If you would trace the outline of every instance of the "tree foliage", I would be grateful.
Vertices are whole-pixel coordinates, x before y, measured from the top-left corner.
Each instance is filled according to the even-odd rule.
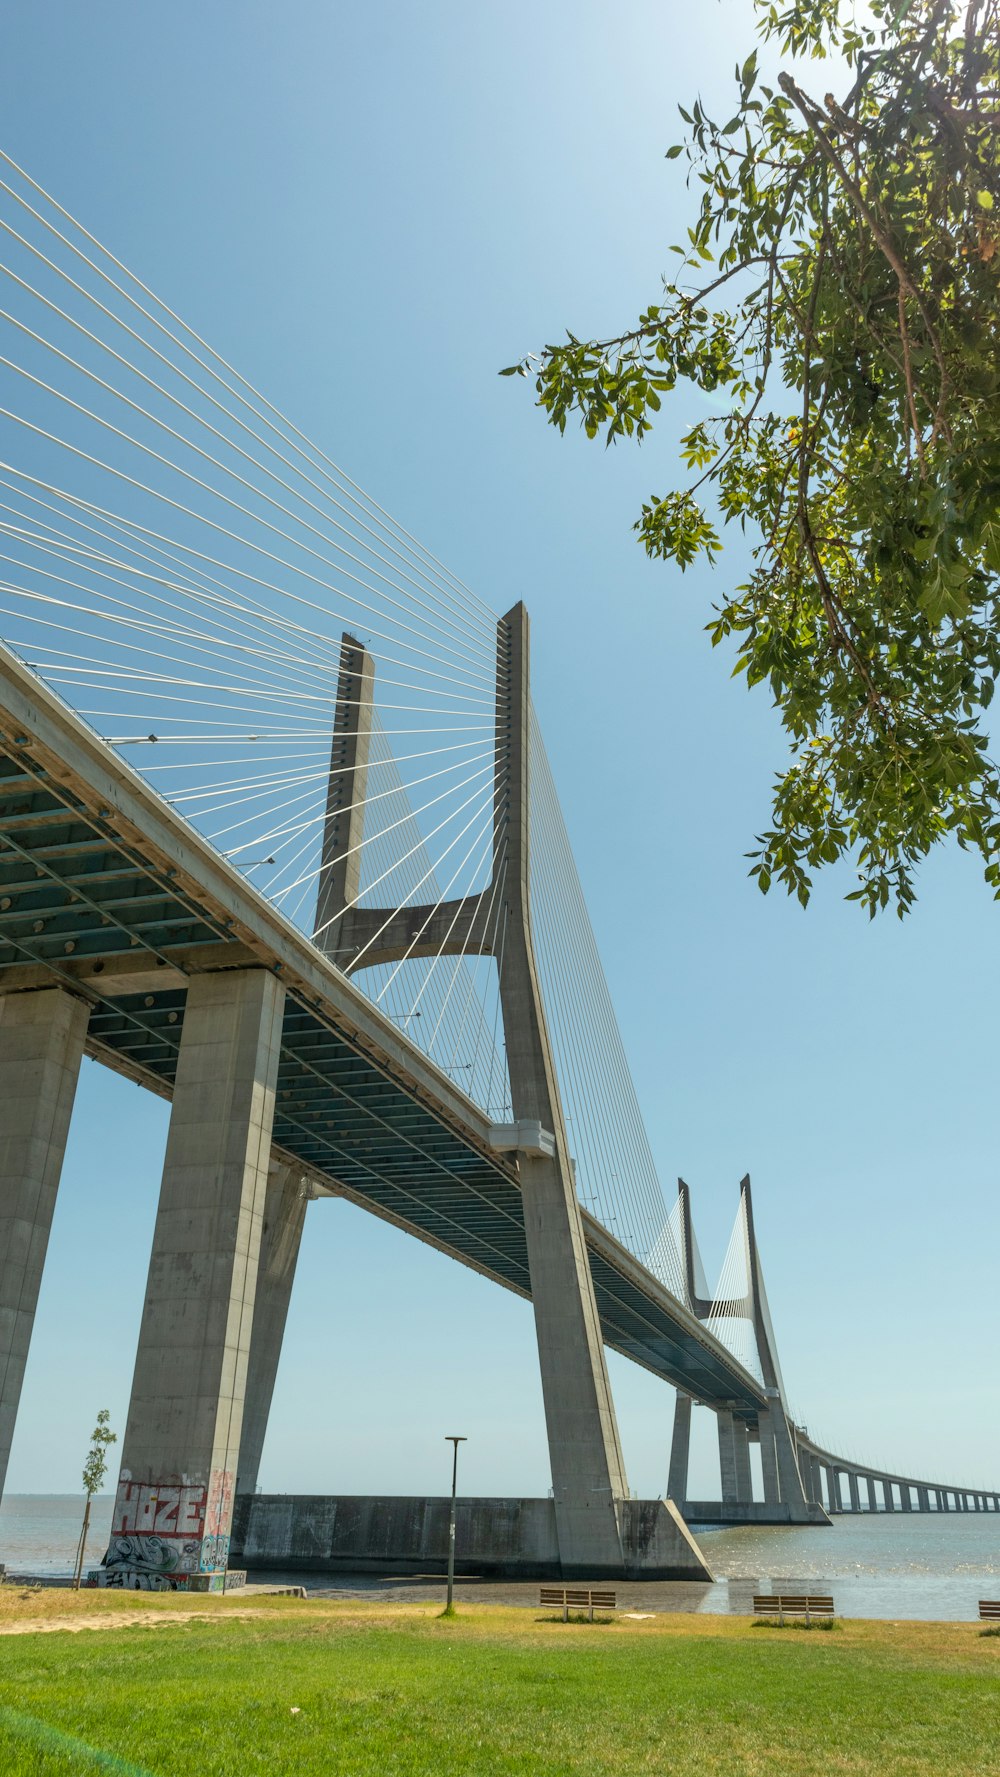
[[[723,527],[737,523],[751,538],[751,577],[724,595],[708,627],[714,644],[733,637],[748,685],[769,684],[790,742],[790,760],[775,782],[772,823],[749,855],[761,890],[778,879],[805,904],[817,868],[849,855],[859,870],[854,897],[872,914],[893,902],[902,917],[913,901],[915,866],[946,835],[982,855],[987,879],[1000,898],[1000,775],[989,754],[985,719],[1000,668],[1000,1],[874,0],[865,24],[846,20],[840,0],[794,0],[786,7],[757,3],[757,28],[768,58],[791,63],[770,86],[760,75],[756,50],[738,69],[734,114],[720,124],[698,102],[682,113],[688,135],[668,156],[685,156],[699,201],[674,276],[633,328],[611,339],[568,338],[502,373],[534,377],[539,403],[560,431],[577,414],[589,438],[643,439],[666,397],[685,381],[718,398],[717,416],[691,426],[681,442],[685,484],[647,500],[636,527],[649,554],[681,566],[719,555]],[[842,96],[807,90],[808,66],[833,53],[847,69]]]
[[[92,1441],[83,1470],[82,1485],[88,1499],[99,1491],[107,1472],[108,1464],[108,1447],[117,1441],[117,1434],[110,1430],[110,1415],[108,1409],[101,1409],[97,1416],[97,1423],[92,1434]]]

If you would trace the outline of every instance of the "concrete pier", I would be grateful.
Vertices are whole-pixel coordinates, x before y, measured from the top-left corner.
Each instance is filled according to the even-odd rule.
[[[851,1509],[853,1513],[860,1513],[861,1509],[859,1478],[855,1472],[849,1470],[848,1481]]]
[[[776,1446],[774,1412],[761,1410],[758,1419],[762,1477],[765,1503],[774,1504],[781,1499]],[[779,1400],[776,1410],[781,1411]]]
[[[251,1494],[255,1491],[305,1217],[311,1194],[298,1169],[272,1160],[266,1189],[239,1454],[237,1491]]]
[[[676,1394],[667,1491],[668,1497],[678,1503],[686,1500],[688,1489],[689,1459],[692,1404],[691,1397],[678,1390]]]
[[[716,1414],[720,1462],[721,1497],[724,1504],[735,1503],[739,1497],[737,1482],[734,1436],[734,1422],[732,1412],[727,1410],[721,1410]]]
[[[872,1513],[876,1513],[877,1509],[876,1490],[874,1478],[870,1476],[866,1480],[868,1501],[868,1510]]]
[[[733,1418],[733,1447],[737,1494],[737,1499],[741,1502],[751,1502],[753,1498],[752,1479],[750,1460],[748,1428],[744,1420]]]
[[[261,970],[232,970],[193,977],[189,990],[151,1259],[109,1549],[90,1583],[125,1587],[221,1589],[228,1557],[272,1129],[284,990],[272,973]]]
[[[4,1484],[87,1029],[90,1006],[59,988],[0,996],[0,1494]]]

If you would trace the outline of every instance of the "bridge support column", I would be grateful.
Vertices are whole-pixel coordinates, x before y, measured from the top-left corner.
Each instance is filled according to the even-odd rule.
[[[875,1480],[871,1477],[867,1477],[866,1482],[867,1487],[868,1511],[875,1514],[877,1510]]]
[[[900,1489],[901,1507],[904,1512],[912,1512],[912,1496],[911,1489],[908,1483],[900,1483]]]
[[[852,1513],[860,1513],[861,1509],[859,1482],[859,1478],[855,1472],[848,1472],[848,1482]]]
[[[758,1418],[764,1500],[766,1504],[777,1504],[781,1498],[778,1468],[774,1421],[772,1411],[760,1410]]]
[[[841,1495],[839,1471],[833,1466],[827,1466],[827,1484],[829,1503],[829,1508],[832,1513],[841,1513],[843,1509],[843,1503]]]
[[[812,1484],[812,1497],[817,1504],[822,1505],[823,1501],[822,1466],[816,1455],[809,1458],[811,1468]]]
[[[889,1480],[885,1479],[882,1483],[883,1490],[884,1508],[886,1512],[891,1512],[895,1510],[895,1505],[893,1493],[893,1483]]]
[[[723,1503],[735,1503],[738,1499],[733,1416],[729,1410],[718,1410],[717,1415],[717,1422],[720,1462],[721,1496]]]
[[[917,1492],[918,1502],[918,1510],[922,1512],[930,1512],[930,1503],[929,1492],[926,1486],[918,1486]]]
[[[109,1548],[93,1583],[142,1589],[221,1589],[227,1565],[273,1119],[285,989],[264,970],[233,970],[194,977],[189,987],[156,1224]]]
[[[310,1198],[299,1169],[272,1160],[269,1170],[264,1205],[253,1318],[251,1330],[236,1488],[238,1493],[253,1493],[256,1486],[307,1206]]]
[[[733,1445],[737,1498],[740,1502],[749,1503],[753,1500],[752,1474],[750,1461],[748,1428],[745,1420],[733,1418]]]
[[[692,1402],[691,1397],[678,1390],[676,1396],[667,1490],[668,1496],[680,1507],[688,1497],[689,1457]]]
[[[0,996],[0,1496],[4,1483],[88,1023],[89,1006],[58,988]]]
[[[494,871],[499,873],[503,856],[507,928],[498,958],[499,987],[514,1118],[538,1122],[555,1137],[553,1155],[519,1152],[519,1173],[561,1560],[564,1576],[621,1572],[624,1557],[618,1507],[628,1491],[599,1318],[531,936],[530,908],[528,788],[530,740],[529,625],[524,605],[517,604],[498,627],[497,769]]]

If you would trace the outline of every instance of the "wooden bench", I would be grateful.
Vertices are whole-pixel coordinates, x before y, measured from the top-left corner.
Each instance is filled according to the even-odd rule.
[[[979,1600],[979,1616],[980,1620],[1000,1622],[1000,1600]]]
[[[542,1587],[540,1589],[540,1605],[560,1607],[563,1613],[563,1622],[569,1622],[569,1609],[573,1607],[587,1610],[590,1622],[594,1620],[594,1610],[613,1610],[617,1608],[615,1591],[597,1588],[577,1587]]]
[[[786,1616],[802,1616],[808,1624],[813,1617],[832,1619],[835,1615],[833,1596],[801,1594],[782,1594],[778,1595],[754,1595],[753,1606],[755,1616],[777,1616],[781,1624]]]

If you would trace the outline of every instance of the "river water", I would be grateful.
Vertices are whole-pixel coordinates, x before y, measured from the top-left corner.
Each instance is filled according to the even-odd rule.
[[[729,1613],[750,1611],[755,1589],[832,1591],[839,1615],[893,1619],[974,1620],[980,1597],[1000,1597],[1000,1514],[897,1514],[841,1516],[829,1527],[695,1529],[695,1534],[718,1583],[712,1586],[642,1582],[619,1588],[620,1602],[631,1608]],[[82,1519],[82,1498],[78,1495],[8,1495],[0,1506],[0,1560],[11,1574],[49,1576],[70,1574]],[[325,1595],[420,1596],[438,1577],[414,1584],[377,1575],[286,1575]],[[537,1587],[460,1581],[464,1596],[526,1603],[537,1600]],[[110,1529],[112,1495],[95,1498],[86,1560],[93,1566],[101,1559]]]

